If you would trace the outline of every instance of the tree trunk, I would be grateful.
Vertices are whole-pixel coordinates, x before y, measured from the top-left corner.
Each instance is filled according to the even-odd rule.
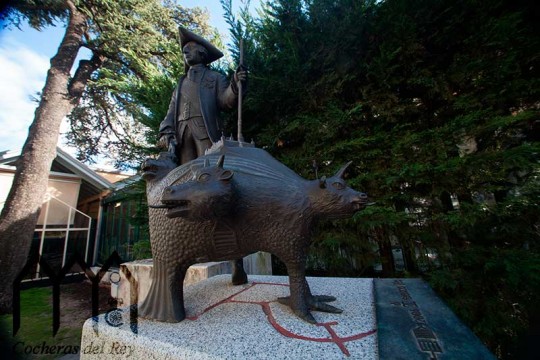
[[[381,276],[384,278],[390,278],[395,276],[395,267],[394,260],[392,252],[392,247],[389,235],[382,226],[374,228],[374,235],[377,242],[379,246],[379,251],[382,268]]]
[[[86,29],[86,16],[75,8],[71,1],[67,1],[70,14],[64,37],[55,56],[51,60],[51,66],[48,72],[41,99],[19,160],[12,187],[0,216],[0,297],[0,313],[12,312],[12,290],[13,282],[27,260],[34,231],[47,187],[51,164],[55,157],[61,122],[72,110],[79,100],[90,74],[102,64],[98,61],[82,61],[74,77],[70,81],[70,72],[82,43],[83,35]]]

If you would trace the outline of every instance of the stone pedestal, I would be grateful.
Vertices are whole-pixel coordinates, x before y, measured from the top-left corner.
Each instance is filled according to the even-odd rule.
[[[153,264],[152,259],[146,259],[123,263],[120,267],[120,281],[117,283],[111,283],[111,296],[117,299],[119,307],[131,305],[132,291],[135,291],[138,297],[138,303],[146,298],[151,284]],[[184,281],[184,285],[190,285],[217,275],[226,274],[231,274],[232,270],[229,260],[220,262],[211,262],[196,264],[189,268]],[[248,275],[272,275],[271,258],[270,253],[258,252],[244,258],[244,269]]]
[[[135,318],[130,324],[130,312],[126,310],[116,310],[87,321],[83,328],[81,348],[81,359],[270,359],[378,359],[372,279],[328,278],[307,278],[313,294],[332,295],[338,299],[331,304],[344,310],[342,314],[313,312],[317,325],[309,324],[296,317],[288,307],[277,302],[277,298],[289,295],[288,278],[275,276],[249,276],[249,283],[241,286],[232,286],[228,275],[220,275],[185,287],[185,299],[187,319],[179,323],[165,323]]]
[[[277,298],[289,295],[288,278],[275,276],[249,276],[249,284],[232,287],[229,275],[220,275],[185,287],[185,299],[187,319],[179,323],[165,323],[136,318],[136,306],[129,310],[115,310],[88,321],[84,324],[81,346],[81,359],[296,359],[349,359],[413,360],[436,359],[491,360],[495,358],[476,337],[437,296],[424,281],[417,279],[307,278],[314,295],[334,295],[337,299],[332,305],[344,310],[342,314],[313,312],[318,324],[309,324],[296,317],[288,307],[277,302]]]

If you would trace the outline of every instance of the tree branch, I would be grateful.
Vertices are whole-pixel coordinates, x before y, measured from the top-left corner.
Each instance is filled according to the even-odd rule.
[[[100,68],[106,59],[104,56],[95,53],[90,60],[81,60],[73,78],[71,80],[68,86],[68,91],[74,102],[78,102],[81,96],[92,73],[99,68]]]

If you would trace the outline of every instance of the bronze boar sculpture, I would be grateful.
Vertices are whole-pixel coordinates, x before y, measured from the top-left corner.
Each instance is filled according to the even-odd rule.
[[[154,263],[152,284],[147,297],[139,307],[139,316],[167,322],[180,322],[186,317],[183,296],[183,280],[189,265],[200,262],[238,259],[258,251],[264,251],[275,255],[286,265],[290,284],[290,297],[278,299],[289,306],[296,315],[308,322],[316,323],[309,310],[315,310],[340,313],[339,309],[326,303],[336,299],[331,296],[316,296],[312,294],[305,276],[305,263],[314,225],[320,219],[348,218],[367,205],[367,195],[356,191],[346,185],[343,176],[348,164],[339,170],[334,176],[310,181],[304,179],[260,148],[227,146],[224,142],[210,153],[177,167],[168,153],[163,153],[157,160],[147,159],[143,165],[143,176],[147,181],[147,191],[151,245]]]

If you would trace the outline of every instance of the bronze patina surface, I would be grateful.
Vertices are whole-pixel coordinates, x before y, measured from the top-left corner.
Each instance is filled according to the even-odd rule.
[[[141,316],[162,321],[175,322],[182,320],[186,317],[183,298],[183,280],[188,266],[199,262],[237,259],[257,251],[265,251],[273,254],[286,264],[290,282],[290,297],[282,299],[299,317],[309,322],[315,322],[310,310],[337,312],[342,311],[326,303],[336,299],[331,296],[317,296],[312,294],[305,277],[305,263],[315,224],[321,219],[336,219],[349,217],[367,205],[367,195],[356,191],[346,185],[343,176],[348,164],[342,168],[332,177],[313,180],[304,179],[275,159],[264,150],[253,147],[227,146],[224,141],[213,152],[177,167],[171,153],[163,153],[157,160],[148,159],[143,166],[144,176],[147,181],[147,195],[150,208],[150,235],[154,262],[153,281],[148,297],[138,309]]]

